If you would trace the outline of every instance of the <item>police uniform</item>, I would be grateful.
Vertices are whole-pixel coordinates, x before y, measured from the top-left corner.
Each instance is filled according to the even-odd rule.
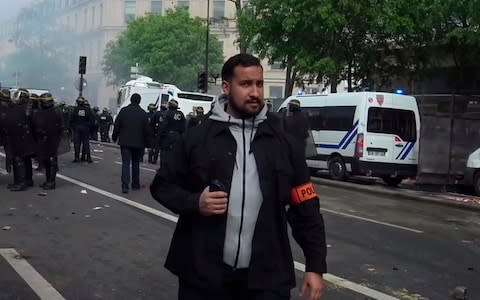
[[[88,101],[80,97],[77,101],[77,106],[73,110],[71,117],[71,122],[74,135],[74,146],[75,158],[73,162],[80,162],[80,148],[82,144],[82,148],[83,146],[82,157],[85,153],[87,162],[92,163],[89,144],[90,131],[93,125],[94,119],[93,113],[88,104]]]
[[[13,104],[11,98],[10,91],[6,89],[0,91],[0,147],[3,146],[6,156],[5,164],[5,168],[7,172],[11,172],[12,161],[11,152],[8,142],[7,119],[8,114],[9,114]]]
[[[10,186],[10,191],[23,191],[28,187],[33,185],[33,181],[32,158],[35,153],[36,145],[33,134],[31,120],[31,116],[32,110],[29,104],[29,97],[30,95],[28,91],[21,89],[17,91],[16,102],[12,107],[7,117],[9,143],[11,147],[13,159],[14,184]]]
[[[172,149],[176,142],[180,139],[181,135],[185,130],[186,126],[185,127],[186,120],[184,114],[178,110],[178,102],[173,99],[168,102],[168,109],[165,114],[164,137],[161,144],[161,167],[165,167],[166,159],[168,159],[168,154]]]
[[[205,117],[203,107],[197,107],[195,110],[195,115],[191,114],[193,115],[189,118],[187,128],[189,129],[194,127],[202,123]]]
[[[56,109],[55,110],[53,96],[47,92],[39,97],[40,103],[40,109],[34,112],[32,119],[34,133],[37,143],[37,160],[44,165],[46,178],[46,182],[41,185],[42,188],[46,190],[55,189],[55,181],[58,165],[57,153],[63,130],[63,122],[61,112]]]
[[[158,159],[158,150],[159,152],[158,144],[156,143],[158,132],[158,128],[159,124],[158,121],[157,106],[151,102],[148,107],[148,114],[147,112],[148,119],[148,123],[150,128],[149,133],[150,135],[148,139],[149,146],[148,155],[148,162],[152,164],[156,164]]]
[[[99,117],[99,125],[101,140],[101,142],[105,142],[110,143],[110,139],[109,134],[110,128],[113,123],[113,119],[111,115],[106,108],[102,111],[102,113]]]
[[[95,141],[98,141],[98,135],[100,120],[99,109],[96,105],[92,110],[93,116],[94,118],[91,135],[91,139]]]

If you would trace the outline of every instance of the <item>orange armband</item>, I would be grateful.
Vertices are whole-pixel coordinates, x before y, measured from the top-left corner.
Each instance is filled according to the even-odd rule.
[[[315,188],[312,182],[310,182],[303,184],[303,185],[292,188],[291,193],[291,205],[299,205],[306,201],[313,199],[317,196],[317,192],[316,194]]]

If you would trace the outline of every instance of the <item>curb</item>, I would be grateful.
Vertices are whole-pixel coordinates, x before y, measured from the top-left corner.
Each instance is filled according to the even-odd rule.
[[[480,205],[471,204],[467,203],[450,201],[426,195],[419,195],[418,192],[403,189],[391,190],[368,186],[364,186],[359,184],[332,180],[315,177],[310,178],[314,183],[321,184],[333,187],[353,190],[364,193],[370,193],[387,196],[403,198],[403,199],[413,201],[419,201],[434,204],[457,208],[474,211],[480,211]]]

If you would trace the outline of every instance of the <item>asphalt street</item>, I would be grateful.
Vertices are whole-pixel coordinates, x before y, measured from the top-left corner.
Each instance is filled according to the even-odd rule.
[[[73,154],[60,156],[60,175],[57,181],[57,189],[46,194],[38,187],[19,193],[9,192],[5,187],[12,179],[4,172],[4,157],[0,157],[0,299],[83,299],[176,299],[178,283],[176,278],[162,267],[175,225],[175,216],[151,198],[148,188],[157,166],[142,164],[141,177],[142,189],[125,195],[120,192],[120,158],[119,149],[92,144],[94,164],[72,164]],[[477,212],[377,195],[320,185],[317,189],[320,195],[327,233],[329,274],[325,276],[329,284],[325,299],[449,299],[452,290],[460,286],[468,287],[469,299],[480,299],[480,216]],[[303,257],[301,249],[291,240],[297,268],[297,283],[301,282]],[[35,174],[35,185],[43,183],[43,174]],[[301,299],[296,288],[292,293],[292,299]]]

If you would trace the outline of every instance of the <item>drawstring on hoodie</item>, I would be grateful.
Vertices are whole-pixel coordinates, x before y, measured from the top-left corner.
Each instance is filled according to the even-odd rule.
[[[252,119],[252,127],[250,137],[250,145],[249,154],[253,153],[253,137],[255,126],[255,120],[256,116],[255,115]]]

